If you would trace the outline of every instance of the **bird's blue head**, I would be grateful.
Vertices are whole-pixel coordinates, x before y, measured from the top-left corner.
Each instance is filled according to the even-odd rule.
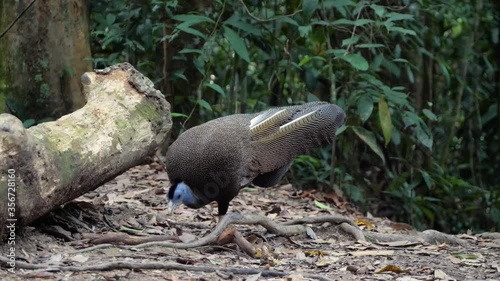
[[[168,209],[169,213],[172,213],[176,207],[182,203],[188,206],[196,206],[197,202],[197,198],[188,185],[183,182],[176,182],[178,183],[173,183],[168,192],[167,197],[169,200],[168,205]]]

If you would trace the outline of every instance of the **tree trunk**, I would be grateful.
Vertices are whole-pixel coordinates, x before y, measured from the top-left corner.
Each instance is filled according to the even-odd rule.
[[[130,168],[143,162],[146,157],[151,156],[162,143],[171,127],[170,106],[159,91],[155,90],[152,82],[134,69],[130,64],[126,63],[95,72],[88,72],[82,75],[82,82],[87,103],[83,108],[52,122],[48,122],[26,129],[19,119],[9,114],[0,114],[0,211],[0,224],[13,223],[18,226],[27,224],[62,204],[96,188]],[[7,228],[3,227],[0,231],[0,238],[6,234]]]
[[[80,88],[78,75],[91,70],[90,52],[88,4],[86,0],[66,0],[64,1],[36,1],[0,41],[0,101],[5,100],[7,108],[3,111],[3,102],[0,108],[0,112],[10,112],[24,121],[28,119],[38,120],[49,117],[56,119],[63,115],[78,109],[86,103]],[[4,30],[27,6],[31,1],[0,0],[0,31]]]

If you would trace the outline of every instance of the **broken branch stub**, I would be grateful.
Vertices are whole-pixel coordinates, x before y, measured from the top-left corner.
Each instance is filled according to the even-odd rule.
[[[9,222],[15,222],[16,226],[26,225],[60,205],[96,188],[132,167],[142,163],[146,157],[154,155],[157,148],[164,142],[171,127],[170,106],[161,93],[155,89],[153,83],[127,63],[122,63],[105,69],[83,74],[81,79],[87,102],[84,107],[55,121],[43,123],[25,130],[20,120],[9,114],[0,114],[0,225],[5,225]],[[4,227],[0,229],[0,237],[4,238],[9,230]]]

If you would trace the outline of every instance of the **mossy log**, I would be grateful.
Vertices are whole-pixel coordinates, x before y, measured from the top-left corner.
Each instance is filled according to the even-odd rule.
[[[170,106],[160,92],[154,89],[153,83],[137,71],[128,62],[100,70],[83,74],[81,80],[87,102],[84,107],[55,121],[45,123],[26,129],[20,120],[9,114],[0,114],[0,226],[13,224],[17,227],[28,224],[53,209],[83,194],[96,188],[130,168],[139,164],[147,157],[153,155],[159,146],[164,142],[171,127]],[[11,231],[5,227],[0,227],[0,237],[4,238]]]

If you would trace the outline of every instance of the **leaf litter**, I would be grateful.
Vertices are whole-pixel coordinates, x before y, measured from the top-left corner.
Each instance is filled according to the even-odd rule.
[[[17,242],[17,259],[34,264],[49,263],[53,265],[84,266],[114,261],[155,262],[170,262],[199,266],[237,267],[292,272],[288,277],[266,277],[261,274],[238,275],[224,271],[209,272],[170,270],[140,270],[118,269],[106,271],[60,272],[47,272],[19,269],[15,275],[0,270],[0,280],[48,279],[57,280],[119,280],[139,278],[145,280],[313,280],[303,276],[309,274],[318,274],[328,280],[496,280],[500,279],[500,240],[467,233],[460,237],[470,242],[465,246],[443,244],[433,245],[404,240],[374,243],[354,240],[337,226],[330,223],[308,225],[307,234],[288,237],[282,237],[268,233],[262,226],[248,225],[236,225],[226,229],[219,238],[220,242],[211,245],[187,249],[175,249],[155,246],[142,249],[130,250],[113,247],[82,253],[77,251],[93,245],[95,238],[119,239],[126,237],[136,239],[147,239],[160,236],[186,242],[199,240],[206,235],[215,227],[217,219],[217,208],[215,203],[197,210],[181,206],[171,215],[167,214],[165,193],[169,185],[167,174],[158,162],[135,167],[98,188],[76,199],[38,220],[31,226],[25,227]],[[378,233],[405,234],[415,232],[409,225],[367,215],[363,216],[333,192],[322,193],[315,190],[300,191],[287,184],[280,187],[263,189],[254,187],[244,188],[238,197],[231,202],[230,212],[259,213],[277,222],[319,215],[340,213],[353,219],[360,228]],[[242,250],[236,240],[239,234],[254,250],[253,256]]]

